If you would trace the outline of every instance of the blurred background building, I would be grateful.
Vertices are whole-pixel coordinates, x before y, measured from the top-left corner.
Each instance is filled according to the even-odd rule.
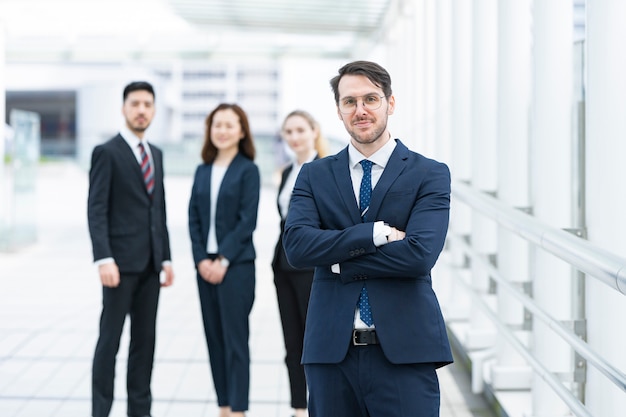
[[[625,192],[626,116],[626,2],[619,0],[126,0],[0,0],[0,109],[1,154],[5,155],[0,170],[0,247],[16,246],[37,237],[30,220],[37,166],[41,160],[67,157],[86,169],[92,147],[115,134],[121,122],[121,90],[130,79],[146,79],[156,85],[157,116],[150,130],[152,139],[166,149],[166,171],[188,176],[198,162],[206,114],[220,101],[238,102],[248,112],[259,149],[263,181],[268,185],[286,156],[276,136],[283,116],[296,107],[308,110],[321,121],[322,129],[337,150],[348,141],[337,115],[328,81],[345,62],[357,59],[377,60],[391,72],[398,109],[390,120],[392,133],[418,152],[448,163],[454,180],[449,238],[435,280],[452,339],[472,374],[473,389],[489,398],[501,415],[533,417],[576,416],[619,417],[626,411],[626,336],[618,320],[626,315],[626,239]]]

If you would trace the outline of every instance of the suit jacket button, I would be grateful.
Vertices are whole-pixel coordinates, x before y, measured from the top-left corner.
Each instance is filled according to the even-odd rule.
[[[361,254],[364,254],[365,253],[365,249],[363,248],[361,248],[360,251]]]

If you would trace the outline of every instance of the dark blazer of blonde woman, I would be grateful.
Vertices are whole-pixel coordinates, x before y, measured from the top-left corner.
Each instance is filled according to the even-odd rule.
[[[275,248],[272,266],[283,333],[286,353],[285,360],[289,377],[291,405],[294,409],[307,409],[307,388],[304,368],[301,362],[306,316],[314,271],[313,267],[295,268],[289,264],[285,255],[282,236],[284,231],[285,219],[278,203],[278,212],[281,217],[279,238]],[[294,167],[292,163],[283,170],[278,191],[278,196],[283,192],[286,182]]]

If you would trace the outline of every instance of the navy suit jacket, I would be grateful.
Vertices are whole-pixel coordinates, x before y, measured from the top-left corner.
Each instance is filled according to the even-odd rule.
[[[303,165],[295,185],[285,226],[283,241],[288,260],[295,267],[316,266],[306,325],[302,363],[338,363],[345,357],[351,339],[355,310],[361,287],[366,283],[376,329],[384,354],[394,364],[430,362],[440,366],[453,362],[443,317],[436,297],[433,291],[430,273],[444,245],[449,219],[450,174],[447,166],[411,151],[397,139],[397,145],[372,193],[367,222],[362,223],[351,180],[347,147],[338,154]],[[374,221],[383,221],[407,233],[405,239],[378,247],[373,244],[373,225]],[[331,265],[340,263],[340,275],[331,272]]]
[[[138,273],[145,270],[150,260],[154,262],[155,270],[160,272],[162,261],[171,260],[169,237],[166,222],[166,213],[163,180],[163,159],[161,149],[150,144],[155,183],[152,198],[148,195],[139,164],[134,154],[120,134],[105,143],[97,146],[92,153],[88,202],[88,222],[92,243],[94,260],[113,257],[121,273]]]
[[[253,243],[253,233],[256,227],[260,188],[260,176],[258,168],[250,159],[239,153],[229,165],[222,181],[218,196],[215,217],[215,230],[220,254],[233,263],[253,261],[256,255]],[[194,263],[197,267],[198,263],[207,258],[207,244],[211,211],[211,178],[212,164],[203,164],[197,167],[194,179],[189,206],[189,231],[192,244]]]

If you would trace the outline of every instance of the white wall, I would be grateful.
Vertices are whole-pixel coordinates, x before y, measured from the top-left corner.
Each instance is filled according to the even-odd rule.
[[[157,112],[153,123],[148,131],[149,139],[156,143],[168,142],[171,131],[167,123],[167,109],[171,101],[169,91],[152,72],[135,65],[96,66],[40,64],[13,64],[6,67],[6,77],[0,78],[6,81],[5,90],[31,91],[44,90],[71,90],[77,92],[76,124],[77,139],[77,160],[84,167],[88,166],[89,158],[93,146],[113,136],[124,123],[121,111],[123,87],[131,81],[144,80],[152,83],[155,88]]]
[[[626,150],[626,54],[623,44],[626,33],[624,18],[626,14],[626,2],[619,0],[588,0],[587,40],[588,80],[587,90],[586,155],[587,166],[586,191],[588,237],[594,244],[621,256],[626,256],[626,217],[623,210],[626,205],[626,165],[624,161]],[[626,334],[623,330],[623,319],[626,315],[626,297],[603,284],[587,278],[586,303],[589,343],[622,372],[626,372]],[[626,395],[591,366],[588,371],[586,398],[595,416],[623,416],[626,408]]]
[[[330,84],[330,79],[336,75],[339,68],[349,61],[330,59],[326,60],[318,59],[285,59],[281,60],[280,70],[282,81],[280,92],[281,98],[279,109],[281,124],[284,117],[290,112],[296,109],[301,109],[307,111],[317,119],[321,126],[323,134],[328,138],[344,139],[348,143],[348,135],[337,113],[334,97]]]
[[[2,233],[5,226],[6,207],[7,195],[6,185],[4,179],[4,164],[5,142],[5,126],[6,122],[5,117],[5,87],[6,89],[5,82],[6,78],[5,71],[5,30],[3,22],[0,19],[0,233]]]
[[[572,52],[574,37],[573,5],[571,0],[546,1],[534,0],[528,12],[528,0],[523,10],[516,0],[453,0],[450,4],[454,22],[448,34],[444,28],[431,29],[433,22],[446,25],[446,2],[402,0],[395,16],[384,29],[385,37],[376,49],[385,51],[382,63],[392,75],[398,107],[393,117],[398,132],[411,138],[410,146],[417,151],[447,161],[458,179],[469,179],[472,165],[500,163],[500,172],[487,172],[485,183],[497,184],[505,172],[508,188],[499,190],[497,197],[514,207],[531,206],[536,216],[556,228],[576,227],[572,204],[580,191],[573,172],[576,166],[572,141],[575,129],[572,90],[574,69]],[[626,201],[626,166],[623,162],[626,149],[626,54],[622,44],[626,34],[623,18],[626,14],[626,2],[619,0],[587,0],[587,46],[585,54],[588,67],[586,115],[586,197],[581,205],[586,211],[588,238],[594,244],[620,256],[626,255],[626,216],[622,214]],[[498,141],[471,159],[476,142],[467,147],[467,131],[476,132],[477,117],[469,121],[467,101],[474,93],[474,111],[483,117],[486,109],[493,114],[493,100],[485,105],[486,93],[491,97],[502,73],[493,72],[479,84],[473,71],[483,71],[476,62],[481,48],[494,52],[493,40],[504,41],[500,32],[486,37],[476,36],[487,27],[478,19],[473,35],[468,35],[469,28],[457,22],[467,22],[466,14],[476,10],[482,19],[502,6],[517,7],[522,21],[532,12],[534,32],[532,56],[528,57],[527,29],[517,31],[521,45],[509,41],[510,50],[501,51],[503,63],[512,66],[502,88],[510,88],[518,102],[508,104],[509,114],[496,119],[513,133],[504,139],[505,129],[498,131]],[[614,326],[626,313],[625,296],[588,276],[585,289],[587,337],[589,344],[623,372],[626,368],[626,335]],[[555,272],[548,263],[534,256],[524,268],[516,268],[510,275],[518,280],[534,279],[534,296],[559,320],[570,321],[578,317],[578,289],[569,270]],[[623,391],[613,385],[589,363],[587,367],[585,402],[593,416],[614,417],[623,415],[626,403]],[[517,406],[506,410],[513,415],[563,415],[563,404],[543,382],[533,382],[533,393]],[[562,348],[558,339],[536,332],[531,347],[551,371],[573,371],[574,361],[568,348]],[[452,96],[451,135],[442,124],[433,125],[433,121],[446,116],[445,97],[446,57],[432,54],[433,44],[444,55],[448,36],[452,36]],[[466,234],[458,206],[453,206],[455,233]],[[453,155],[448,162],[437,141],[448,141]],[[496,106],[502,112],[506,97],[500,94]],[[499,251],[512,250],[501,239],[497,243]],[[529,61],[533,64],[532,84],[528,81]],[[506,145],[506,140],[516,142],[508,145],[512,149],[493,150]],[[515,390],[508,390],[502,397],[514,398]],[[475,133],[473,140],[484,140],[485,134]],[[537,318],[533,324],[535,329],[543,327]],[[519,249],[506,255],[520,257]],[[500,251],[498,261],[502,267],[504,259]],[[532,93],[529,118],[527,104]],[[434,86],[439,86],[433,100],[432,93]],[[532,136],[532,146],[528,147],[528,136]],[[469,82],[474,92],[467,93]],[[520,163],[519,170],[511,167]]]
[[[119,132],[120,128],[124,125],[124,119],[122,114],[123,98],[123,89],[130,81],[143,80],[152,83],[155,89],[155,97],[156,113],[154,119],[145,136],[152,142],[157,144],[169,141],[167,137],[170,131],[167,118],[167,101],[165,93],[166,88],[161,86],[158,80],[139,69],[131,73],[125,73],[114,76],[110,76],[106,79],[90,80],[83,83],[77,90],[77,102],[76,106],[77,122],[77,160],[81,166],[88,167],[91,153],[94,146],[109,139]]]

